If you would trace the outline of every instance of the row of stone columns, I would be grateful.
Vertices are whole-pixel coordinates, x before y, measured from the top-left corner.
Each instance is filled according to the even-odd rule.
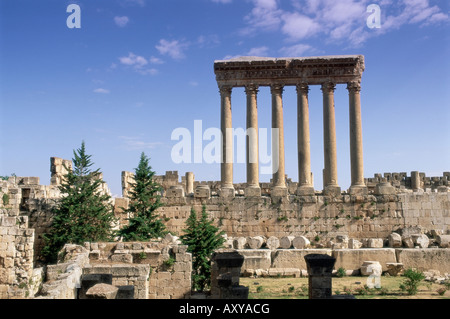
[[[324,156],[324,195],[339,195],[341,190],[338,184],[337,173],[337,158],[334,96],[335,84],[330,82],[322,83],[323,102]],[[367,188],[364,183],[363,166],[362,132],[360,94],[360,86],[359,81],[348,83],[347,88],[349,93],[350,135],[351,161],[351,182],[350,193],[359,194],[367,194]],[[298,107],[298,168],[299,180],[298,195],[314,195],[314,190],[311,173],[308,94],[309,88],[308,83],[301,83],[297,85]],[[282,97],[284,86],[280,84],[271,84],[272,104],[272,127],[277,134],[272,134],[272,165],[278,168],[273,174],[273,184],[272,195],[279,196],[287,195],[287,189],[285,179],[283,104]],[[258,85],[250,84],[245,87],[247,99],[247,183],[246,196],[261,196],[259,181],[258,122],[257,103]],[[223,136],[221,174],[221,180],[222,196],[234,196],[233,179],[233,145],[231,99],[232,86],[220,86],[221,100],[221,128]]]

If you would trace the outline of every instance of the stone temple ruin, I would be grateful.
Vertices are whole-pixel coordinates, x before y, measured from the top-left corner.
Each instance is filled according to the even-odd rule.
[[[349,275],[370,275],[370,268],[396,275],[404,268],[412,267],[430,272],[441,281],[450,274],[450,171],[438,177],[428,177],[420,171],[377,174],[370,178],[363,177],[361,109],[359,93],[365,58],[359,56],[350,56],[278,59],[264,58],[245,58],[215,62],[214,68],[221,95],[221,125],[224,136],[220,181],[196,181],[193,171],[180,177],[177,171],[169,171],[155,179],[162,185],[161,200],[164,205],[157,211],[172,234],[158,241],[140,242],[87,243],[83,246],[65,245],[63,259],[56,265],[43,266],[41,262],[42,236],[51,227],[52,209],[60,195],[58,187],[72,162],[54,157],[50,159],[50,185],[41,185],[39,178],[12,176],[0,182],[0,298],[95,298],[124,299],[191,298],[192,256],[177,238],[184,230],[192,207],[200,212],[203,205],[217,225],[226,232],[225,250],[216,252],[213,257],[212,294],[214,298],[245,298],[247,290],[239,284],[239,276],[308,276],[307,255],[321,254],[335,258],[334,270],[344,267]],[[270,86],[272,94],[272,126],[279,129],[278,152],[273,152],[278,169],[269,183],[259,183],[257,154],[258,150],[258,135],[249,136],[247,144],[247,183],[233,183],[232,140],[228,137],[227,128],[231,128],[231,92],[233,87],[245,87],[247,96],[247,126],[257,132],[257,94],[259,86]],[[349,94],[351,163],[351,184],[348,191],[342,191],[337,181],[333,91],[338,83],[346,83]],[[324,190],[314,191],[310,168],[308,98],[308,85],[321,85],[323,93],[324,121]],[[298,94],[298,183],[287,177],[284,171],[283,113],[282,98],[283,86],[296,86]],[[132,172],[122,172],[122,197],[112,199],[119,227],[127,222],[128,216],[122,211],[128,204],[127,195],[134,177]],[[101,192],[110,193],[106,184]]]

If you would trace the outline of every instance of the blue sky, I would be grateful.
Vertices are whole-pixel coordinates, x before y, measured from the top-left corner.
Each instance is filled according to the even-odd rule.
[[[150,163],[158,175],[176,169],[180,175],[193,170],[196,180],[220,180],[220,164],[175,164],[171,157],[171,150],[178,141],[171,140],[171,133],[182,126],[193,132],[195,120],[202,120],[203,130],[220,126],[220,98],[213,70],[213,61],[246,55],[274,57],[361,54],[365,56],[366,69],[363,75],[361,91],[365,177],[372,177],[374,173],[422,171],[429,176],[437,176],[450,169],[450,69],[449,12],[448,1],[419,0],[383,1],[370,0],[320,1],[296,0],[77,0],[0,0],[0,175],[38,176],[46,186],[50,181],[50,156],[71,159],[83,139],[96,168],[100,168],[113,194],[121,194],[121,170],[133,171],[143,150],[151,159]],[[348,94],[344,85],[338,85],[335,93],[338,159],[338,181],[343,190],[350,186],[350,161],[348,116]],[[322,100],[320,88],[311,85],[310,98],[311,156],[316,190],[322,188],[323,149]],[[286,174],[297,182],[296,95],[294,87],[286,87],[284,95]],[[258,96],[259,128],[270,128],[271,104],[269,88],[261,88]],[[245,93],[239,88],[232,93],[233,126],[245,128]],[[81,9],[81,28],[68,28],[66,7],[77,3]],[[369,28],[366,22],[371,12],[366,11],[370,3],[380,6],[380,28]],[[235,164],[234,182],[245,182],[245,164]],[[269,181],[271,175],[260,175],[260,181]]]

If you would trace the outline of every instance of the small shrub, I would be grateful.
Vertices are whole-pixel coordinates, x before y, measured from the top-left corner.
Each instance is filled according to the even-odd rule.
[[[313,219],[315,221],[319,220],[321,218],[318,216],[314,216]]]
[[[288,289],[288,290],[290,293],[294,292],[295,288],[294,286],[290,286]]]
[[[355,288],[355,293],[359,295],[366,295],[368,294],[368,290],[364,287],[359,287]]]
[[[314,238],[315,243],[316,242],[319,242],[320,240],[320,238],[317,234]]]
[[[264,289],[263,286],[259,286],[256,288],[256,292],[259,293],[263,292]]]
[[[348,295],[351,295],[353,292],[351,288],[344,286],[343,289],[344,293]]]
[[[307,296],[309,291],[309,289],[308,285],[305,285],[305,284],[298,288],[299,290],[298,295],[303,296]]]
[[[387,295],[389,292],[389,290],[385,287],[381,287],[383,288],[379,288],[379,294],[383,296]]]
[[[336,275],[336,277],[341,278],[346,276],[346,270],[342,267],[341,267],[337,270]]]
[[[413,295],[417,294],[419,284],[425,277],[425,276],[422,272],[414,270],[410,268],[404,272],[403,276],[405,277],[405,281],[400,285],[400,289],[406,291],[409,295]]]
[[[145,252],[141,252],[139,255],[139,258],[142,259],[146,259],[147,257],[146,253]]]
[[[174,265],[175,261],[176,260],[172,257],[170,257],[170,258],[164,261],[164,265],[168,267],[170,267]]]
[[[9,203],[9,195],[5,193],[5,194],[2,195],[2,201],[4,206],[8,205]]]
[[[441,296],[443,296],[447,290],[446,288],[439,288],[437,291],[437,293]]]

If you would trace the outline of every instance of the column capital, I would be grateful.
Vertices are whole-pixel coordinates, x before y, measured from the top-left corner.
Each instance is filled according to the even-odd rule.
[[[231,95],[232,89],[233,87],[230,85],[219,85],[219,91],[222,96],[224,94]]]
[[[303,82],[301,83],[300,83],[296,85],[296,89],[298,94],[308,94],[309,90],[309,86],[308,83]]]
[[[282,95],[282,94],[284,90],[284,85],[282,84],[273,84],[270,86],[271,90],[271,94],[277,94]]]
[[[350,94],[351,93],[355,93],[360,92],[361,88],[361,86],[360,81],[352,81],[347,83],[347,88]]]
[[[259,91],[259,86],[255,84],[251,83],[252,84],[248,84],[245,86],[245,90],[246,94],[257,94]]]
[[[337,85],[333,82],[325,82],[321,84],[321,89],[323,93],[334,93],[336,86]]]

